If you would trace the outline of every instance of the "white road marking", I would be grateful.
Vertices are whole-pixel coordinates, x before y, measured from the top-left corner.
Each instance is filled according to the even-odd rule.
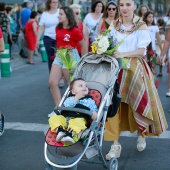
[[[14,130],[29,131],[42,132],[46,132],[48,130],[49,126],[48,124],[42,124],[34,123],[30,123],[14,122],[5,122],[5,129],[8,130]],[[169,139],[170,139],[170,131],[166,131],[158,137],[151,137],[154,138]],[[137,135],[137,133],[134,133],[132,134],[128,132],[123,132],[122,131],[121,136],[126,137],[136,137]]]

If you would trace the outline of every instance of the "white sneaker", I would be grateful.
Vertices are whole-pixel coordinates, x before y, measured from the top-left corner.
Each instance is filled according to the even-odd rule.
[[[170,97],[170,92],[167,92],[166,95],[168,97]]]
[[[54,115],[57,114],[53,111],[49,114],[48,115],[49,118]]]
[[[56,137],[56,141],[59,142],[60,142],[62,138],[66,135],[64,132],[60,131],[57,135]]]
[[[67,145],[71,145],[75,143],[75,141],[73,140],[74,139],[69,136],[65,136],[67,137],[63,137],[61,140],[62,143]]]

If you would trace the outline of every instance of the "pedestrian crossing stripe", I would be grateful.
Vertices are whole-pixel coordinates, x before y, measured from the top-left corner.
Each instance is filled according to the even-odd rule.
[[[14,122],[5,122],[5,130],[16,130],[25,131],[40,132],[46,132],[48,130],[49,126],[48,124],[31,123],[30,123]],[[166,131],[163,133],[158,137],[155,136],[150,138],[154,138],[169,139],[170,139],[170,131]],[[131,134],[130,132],[126,131],[124,132],[122,132],[120,136],[127,137],[137,137],[137,133],[135,133]]]

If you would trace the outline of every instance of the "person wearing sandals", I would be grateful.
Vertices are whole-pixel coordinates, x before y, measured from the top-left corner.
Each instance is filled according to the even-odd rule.
[[[114,36],[115,35],[118,41],[119,42],[124,39],[124,42],[120,45],[118,49],[113,55],[113,57],[118,58],[125,58],[129,60],[130,64],[130,68],[126,70],[122,68],[119,74],[118,79],[120,94],[122,98],[121,103],[118,110],[116,115],[108,120],[105,125],[105,130],[104,139],[107,141],[114,141],[109,152],[106,156],[106,159],[109,160],[113,157],[120,157],[122,147],[118,140],[121,132],[124,131],[129,131],[132,133],[136,131],[138,132],[137,143],[137,151],[143,151],[146,147],[146,143],[145,136],[158,136],[164,131],[168,128],[168,127],[164,113],[158,94],[157,90],[154,83],[154,78],[152,73],[148,65],[145,60],[146,48],[151,41],[151,39],[145,23],[137,16],[133,14],[136,8],[136,4],[135,0],[119,0],[119,6],[120,12],[122,15],[117,21],[113,22],[109,28]]]
[[[30,18],[27,22],[25,26],[25,36],[27,43],[28,55],[28,59],[27,64],[34,64],[36,63],[32,60],[33,58],[33,54],[36,49],[36,40],[38,29],[38,23],[37,25],[38,17],[38,13],[36,11],[32,11],[30,17]]]
[[[61,112],[61,116],[56,114],[54,115],[49,118],[49,122],[51,129],[52,132],[56,132],[57,134],[56,141],[68,145],[70,145],[76,142],[77,138],[76,136],[86,129],[88,124],[88,120],[97,118],[97,113],[98,109],[95,102],[89,94],[89,90],[86,83],[83,79],[79,78],[73,80],[70,84],[70,91],[71,93],[69,97],[63,103],[65,107],[78,108],[87,110],[93,113],[91,118],[88,116],[84,114],[80,114],[75,112],[71,112],[67,111]]]
[[[168,80],[168,92],[166,94],[167,97],[170,97],[170,56],[166,55],[165,61],[163,61],[163,57],[167,52],[170,46],[170,25],[167,31],[166,38],[166,42],[165,40],[164,46],[162,50],[161,54],[159,58],[160,60],[160,64],[164,63],[162,62],[168,63],[168,75],[169,73]]]
[[[60,8],[59,19],[59,23],[56,29],[57,34],[56,35],[57,45],[57,49],[63,48],[67,48],[69,51],[69,52],[73,54],[75,62],[76,61],[80,61],[80,57],[76,48],[78,43],[81,47],[81,54],[82,56],[86,54],[87,53],[87,49],[85,46],[85,44],[84,39],[82,34],[79,30],[77,24],[77,23],[74,17],[74,13],[72,9],[68,7],[62,7]],[[52,65],[52,66],[50,74],[49,81],[51,93],[53,97],[55,104],[55,106],[58,106],[60,102],[61,98],[61,94],[59,89],[57,85],[62,76],[63,75],[64,75],[67,85],[69,85],[70,84],[69,71],[63,63],[59,56],[57,54]],[[56,113],[54,113],[53,112],[48,116],[51,116]]]
[[[103,16],[98,25],[98,34],[102,33],[104,31],[109,28],[111,22],[114,20],[118,19],[119,15],[118,6],[116,2],[114,1],[109,1],[106,5]]]

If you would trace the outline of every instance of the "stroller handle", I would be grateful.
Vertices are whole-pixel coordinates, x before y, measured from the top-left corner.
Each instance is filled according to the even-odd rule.
[[[56,107],[55,110],[59,110],[72,111],[82,113],[90,116],[91,117],[92,116],[92,112],[89,111],[84,109],[74,108],[67,107],[59,106],[61,107]]]

